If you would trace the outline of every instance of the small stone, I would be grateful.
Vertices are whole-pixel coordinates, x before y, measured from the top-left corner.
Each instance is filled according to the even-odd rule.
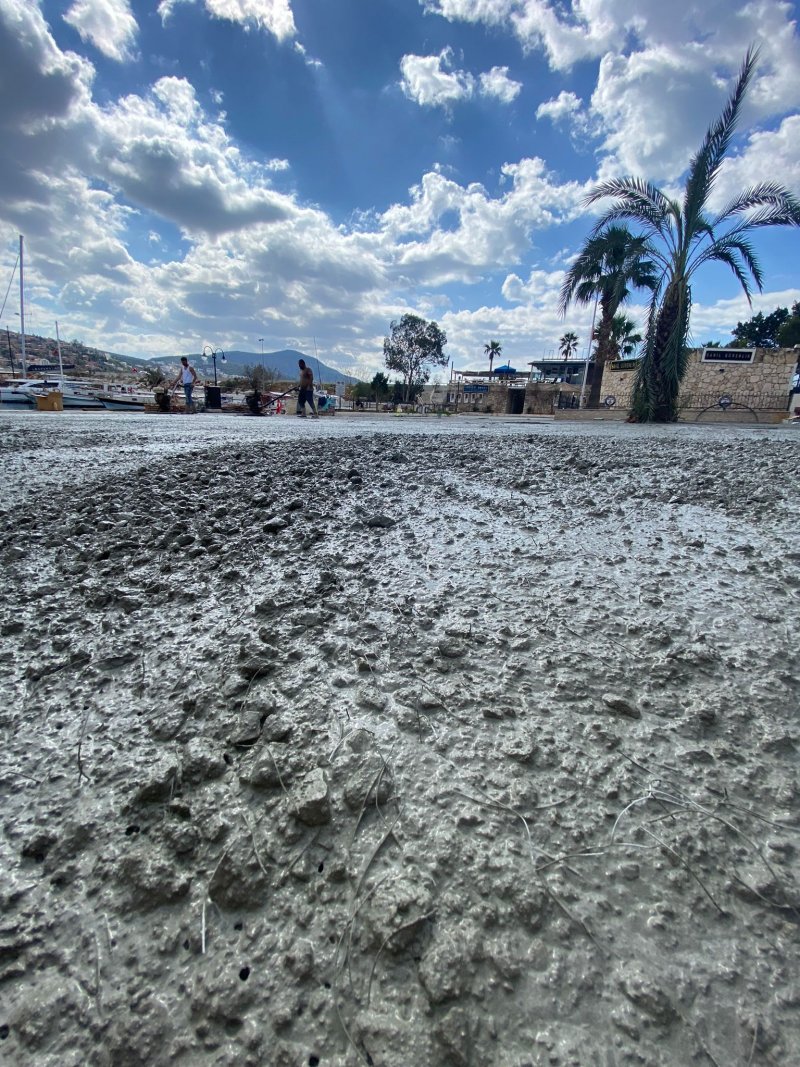
[[[627,699],[619,695],[610,692],[603,694],[602,699],[603,704],[611,711],[617,714],[636,719],[642,718],[640,710]]]
[[[190,782],[201,782],[205,780],[219,778],[227,772],[227,764],[222,755],[215,751],[204,741],[200,739],[194,739],[187,744],[182,763],[182,778]]]
[[[390,528],[396,524],[396,520],[384,514],[377,513],[370,516],[365,520],[365,526],[372,528]]]
[[[329,822],[331,817],[328,782],[322,769],[318,768],[307,774],[294,786],[291,799],[294,815],[301,822],[309,826],[316,826],[323,825]]]
[[[263,529],[268,533],[278,533],[285,529],[289,526],[289,520],[283,516],[275,516],[265,521]]]
[[[453,639],[442,639],[436,644],[440,654],[446,658],[459,658],[464,656],[467,650],[465,645],[460,641]]]

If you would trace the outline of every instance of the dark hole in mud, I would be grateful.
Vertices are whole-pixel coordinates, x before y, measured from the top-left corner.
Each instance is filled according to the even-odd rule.
[[[327,981],[326,980],[323,984],[326,989],[330,989],[331,987],[331,983]]]
[[[324,869],[324,862],[320,862],[318,866],[318,873],[322,873]]]
[[[224,753],[223,756],[224,761],[229,765],[233,762],[231,757],[228,753]]]
[[[304,1004],[299,1004],[296,1010],[296,1015],[299,1017],[303,1015],[304,1011]]]
[[[129,837],[139,833],[140,831],[140,827],[136,823],[127,827],[125,831],[125,835]]]
[[[55,730],[59,730],[63,729],[64,724],[60,722],[59,722],[55,724]]]
[[[238,922],[234,924],[234,930],[241,931],[243,928],[243,924],[242,922]]]
[[[186,939],[183,943],[183,945],[184,949],[188,950],[190,947],[190,943],[189,939]]]
[[[9,1035],[9,1027],[6,1023],[0,1026],[0,1040],[5,1040]]]
[[[336,940],[336,936],[334,935],[330,935],[329,937],[329,941],[330,943],[334,943]]]
[[[310,1067],[318,1067],[320,1060],[318,1056],[312,1054],[309,1057],[308,1063]]]
[[[247,980],[251,972],[249,966],[245,966],[240,969],[239,974],[240,980],[245,981]]]
[[[226,1020],[225,1027],[226,1031],[230,1034],[233,1034],[237,1032],[242,1028],[243,1024],[242,1020],[237,1018]]]

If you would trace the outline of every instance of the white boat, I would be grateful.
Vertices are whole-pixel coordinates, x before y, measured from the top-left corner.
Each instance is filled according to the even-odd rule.
[[[30,390],[44,388],[46,383],[43,379],[34,379],[22,378],[7,380],[0,386],[0,404],[12,404],[20,406],[35,406],[35,397]]]
[[[42,396],[54,390],[62,393],[64,409],[103,409],[103,404],[96,396],[97,384],[87,380],[65,379],[47,379],[42,387],[30,387],[29,391],[33,396],[34,405],[36,396]]]
[[[140,396],[126,395],[121,394],[116,396],[104,396],[102,400],[103,407],[109,410],[116,411],[123,411],[144,412],[146,403],[152,403],[152,397],[145,398]]]

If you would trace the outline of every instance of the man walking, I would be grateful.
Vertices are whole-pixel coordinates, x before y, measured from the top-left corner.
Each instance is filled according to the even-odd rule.
[[[187,413],[195,411],[193,399],[193,388],[198,379],[195,369],[189,365],[188,357],[181,357],[181,368],[171,387],[174,391],[180,381],[182,381],[185,397],[185,405]]]
[[[308,367],[303,359],[299,360],[300,375],[297,408],[297,416],[302,417],[306,417],[305,408],[307,402],[311,408],[312,418],[317,419],[318,416],[314,401],[313,380],[313,373],[310,367]]]

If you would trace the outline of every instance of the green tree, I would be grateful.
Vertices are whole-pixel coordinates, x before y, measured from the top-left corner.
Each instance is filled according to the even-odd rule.
[[[775,348],[779,346],[778,337],[780,329],[789,318],[789,312],[787,308],[777,308],[774,312],[766,316],[760,311],[747,322],[738,322],[733,333],[733,343],[749,348]]]
[[[781,327],[778,333],[778,342],[781,347],[792,348],[800,344],[800,302],[793,305],[790,317],[787,320]]]
[[[587,196],[586,205],[611,197],[615,202],[600,218],[593,233],[624,219],[641,224],[650,255],[660,267],[661,276],[651,301],[643,356],[638,369],[631,405],[631,417],[639,421],[674,421],[677,417],[677,396],[688,362],[687,342],[691,304],[691,280],[696,269],[713,260],[728,265],[750,300],[752,279],[760,292],[764,278],[749,238],[750,231],[776,225],[800,225],[800,204],[782,185],[764,181],[737,194],[717,214],[710,213],[707,206],[721,166],[729,148],[757,62],[757,51],[747,52],[739,77],[722,115],[709,128],[702,144],[690,164],[681,202],[670,198],[649,182],[631,177],[603,182]]]
[[[628,298],[631,288],[654,289],[657,283],[657,271],[649,258],[650,248],[646,237],[634,236],[625,226],[609,225],[604,229],[596,227],[567,274],[562,285],[559,308],[563,317],[573,300],[586,305],[597,297],[601,311],[600,320],[595,333],[597,345],[593,355],[595,367],[587,403],[590,408],[599,406],[603,368],[615,355],[611,340],[613,319],[622,303]]]
[[[564,334],[559,340],[559,354],[565,360],[571,358],[577,350],[578,346],[578,336],[571,331]]]
[[[615,354],[614,359],[631,357],[642,340],[642,335],[637,330],[635,322],[624,314],[617,314],[612,321],[611,336],[611,343]]]
[[[489,357],[489,375],[491,376],[494,359],[500,357],[502,350],[502,345],[493,339],[484,346],[484,353]]]
[[[421,387],[430,377],[429,366],[447,366],[448,359],[443,350],[447,342],[446,335],[435,322],[429,322],[413,314],[404,314],[400,320],[391,322],[391,335],[384,338],[384,361],[387,368],[400,374],[404,383],[405,403],[410,401],[412,390],[417,386]]]
[[[371,383],[371,387],[375,401],[380,402],[382,398],[388,395],[390,388],[388,377],[382,372],[377,372],[373,378]]]
[[[152,366],[144,369],[141,377],[145,385],[149,388],[154,389],[163,383],[166,379],[162,369],[158,366]]]

